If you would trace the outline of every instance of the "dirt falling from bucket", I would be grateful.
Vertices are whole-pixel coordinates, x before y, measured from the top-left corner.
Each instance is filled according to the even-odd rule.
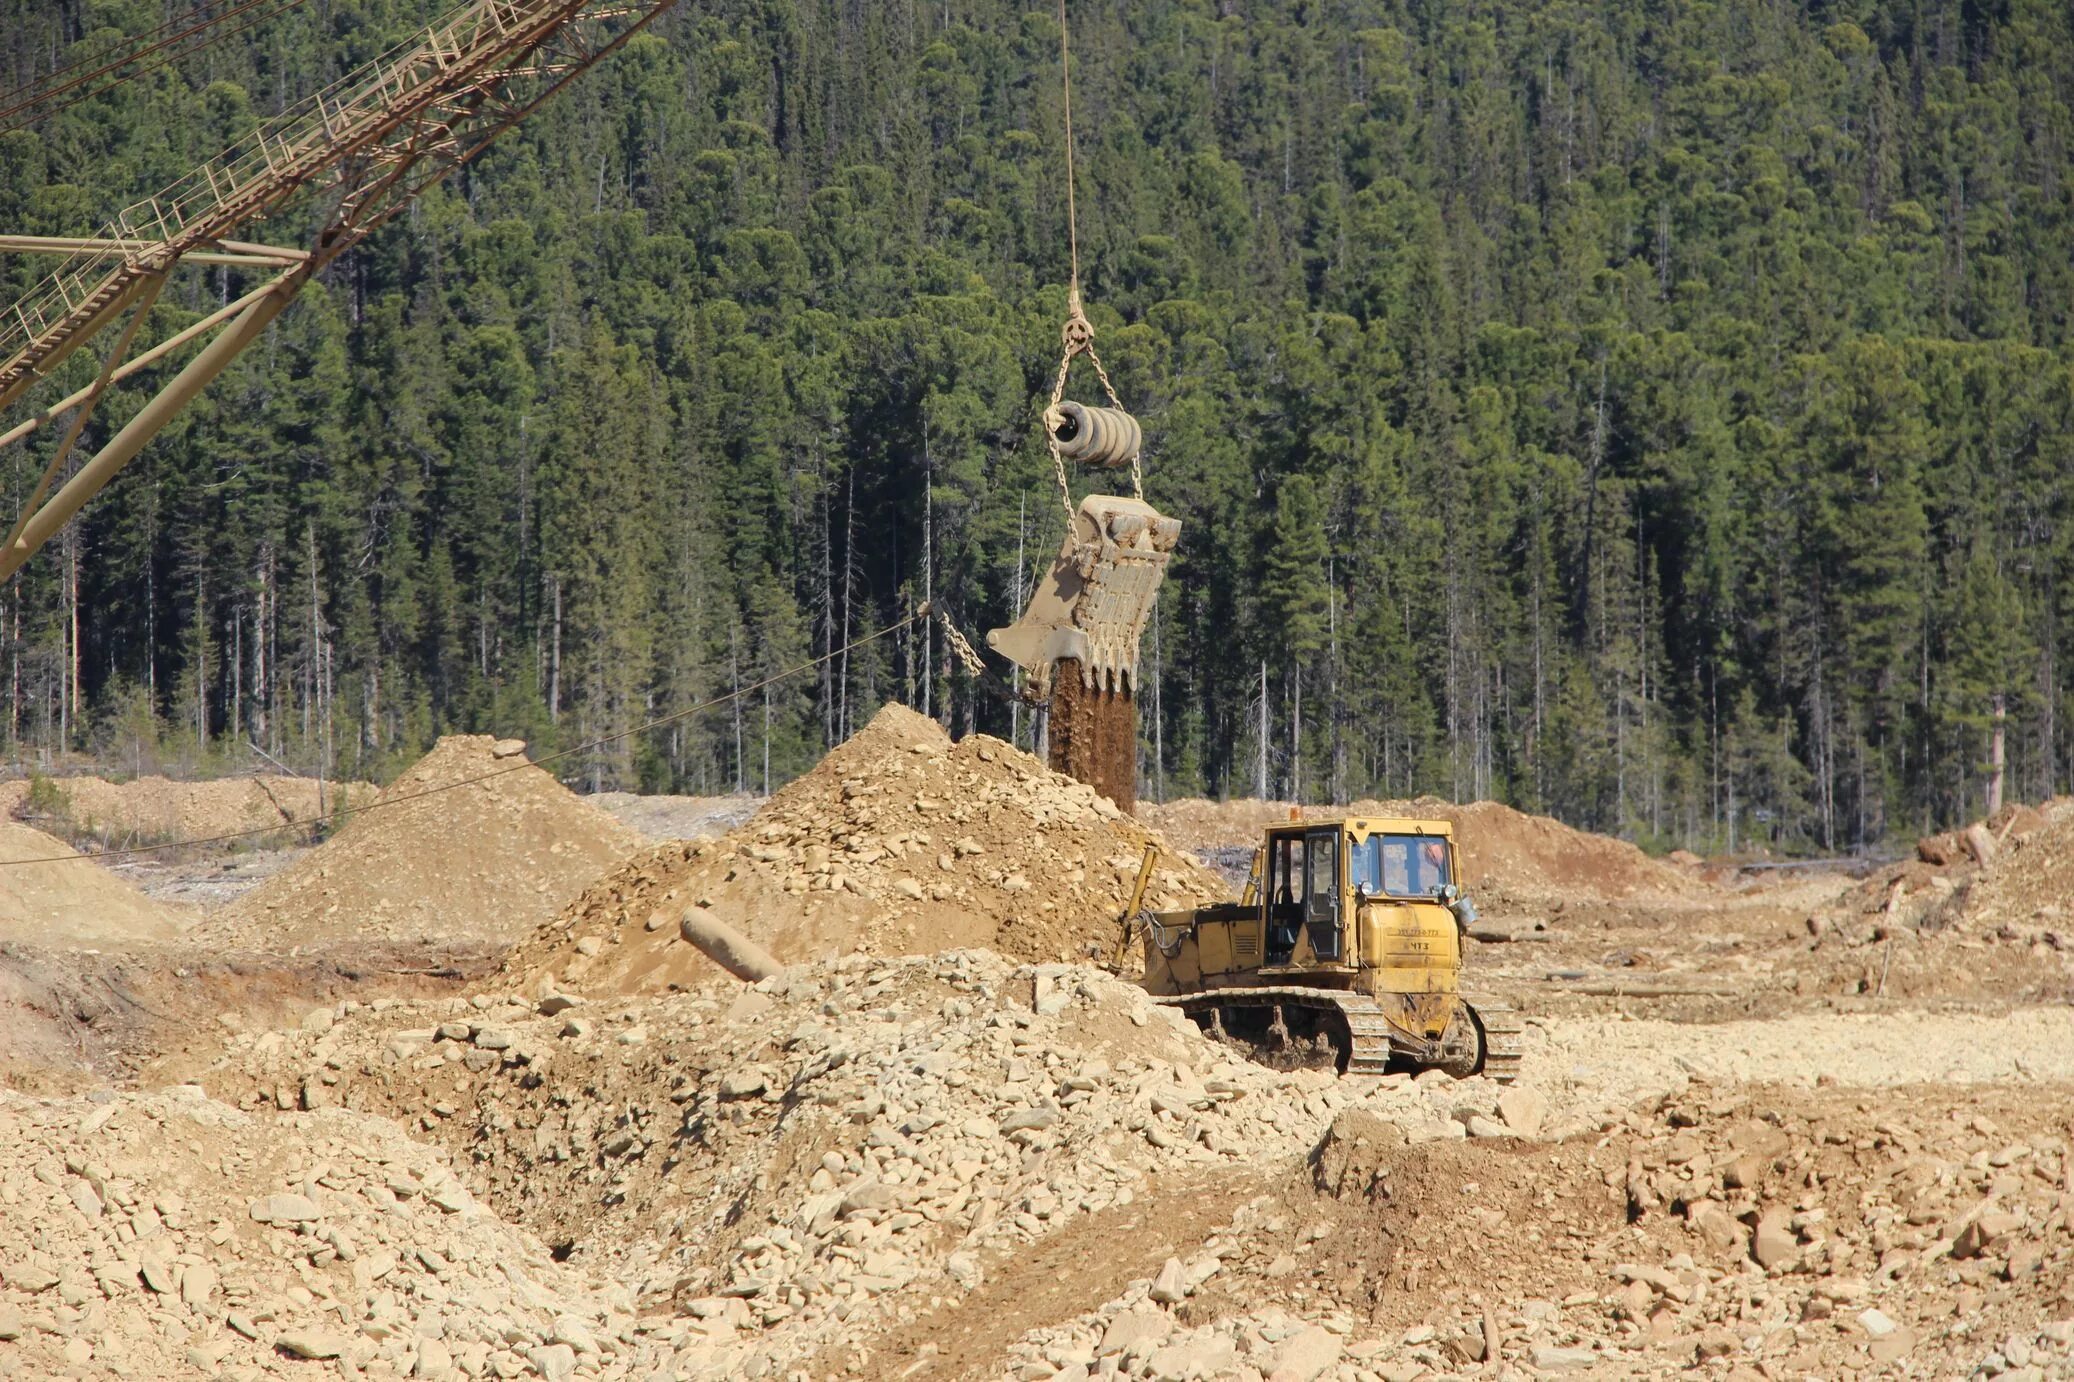
[[[1135,702],[1129,691],[1087,686],[1078,659],[1062,659],[1056,664],[1049,725],[1049,767],[1092,787],[1126,813],[1135,810],[1137,757]]]

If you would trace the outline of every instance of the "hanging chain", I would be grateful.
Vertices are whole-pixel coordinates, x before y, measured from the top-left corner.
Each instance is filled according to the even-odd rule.
[[[1111,406],[1120,411],[1127,412],[1122,403],[1113,384],[1093,347],[1092,339],[1093,333],[1091,325],[1086,325],[1087,340],[1082,350],[1095,370]],[[1130,459],[1134,496],[1138,500],[1144,500],[1141,449],[1133,451]]]
[[[1077,288],[1069,294],[1069,317],[1062,331],[1064,347],[1058,371],[1042,421],[1069,533],[1074,525],[1074,511],[1066,467],[1056,434],[1071,361],[1093,333],[1080,311]]]
[[[974,678],[981,678],[985,673],[985,667],[975,649],[951,620],[947,612],[939,611],[939,617],[945,632],[948,646]]]
[[[1060,364],[1043,418],[1048,447],[1069,529],[1075,520],[1066,465],[1055,437],[1061,419],[1060,406],[1063,400],[1071,365],[1076,356],[1085,356],[1097,375],[1110,406],[1127,412],[1107,371],[1094,347],[1094,328],[1084,313],[1077,286],[1069,289],[1068,315],[1061,329],[1062,353]],[[1144,498],[1141,451],[1134,451],[1130,457],[1134,497],[1142,502]]]

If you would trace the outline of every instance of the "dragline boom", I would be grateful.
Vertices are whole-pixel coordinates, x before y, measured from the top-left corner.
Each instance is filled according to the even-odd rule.
[[[69,355],[106,334],[111,338],[94,383],[0,431],[1,445],[75,410],[63,440],[0,552],[0,581],[10,577],[275,318],[309,279],[408,205],[418,194],[472,160],[494,139],[658,17],[675,0],[471,0],[452,9],[413,40],[263,123],[231,148],[158,194],[126,209],[98,236],[86,239],[0,235],[0,251],[62,254],[66,262],[0,315],[0,421]],[[129,355],[168,274],[184,260],[277,269],[276,276],[208,324]],[[106,386],[207,334],[206,343],[137,413],[50,495]],[[310,197],[324,207],[312,245],[302,250],[246,242],[248,228]]]

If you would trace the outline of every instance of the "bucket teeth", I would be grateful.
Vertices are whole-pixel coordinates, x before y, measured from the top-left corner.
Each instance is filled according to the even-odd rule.
[[[1091,495],[1082,500],[1056,562],[1039,583],[1021,617],[1014,624],[988,632],[987,644],[1025,669],[1034,699],[1048,697],[1054,664],[1062,658],[1077,659],[1085,685],[1098,689],[1135,692],[1140,640],[1181,528],[1178,520],[1160,514],[1143,501],[1116,496]]]

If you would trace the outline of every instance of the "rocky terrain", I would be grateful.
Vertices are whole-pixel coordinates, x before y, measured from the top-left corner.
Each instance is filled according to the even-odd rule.
[[[1158,831],[1169,825],[1199,850],[1238,848],[1276,809],[1204,803],[1141,825],[999,740],[962,740],[896,707],[804,778],[707,838],[647,843],[494,741],[447,741],[375,810],[214,910],[160,908],[92,862],[0,868],[21,899],[0,953],[0,1377],[1225,1379],[1358,1382],[1454,1377],[2074,1377],[2074,1028],[2065,951],[2046,939],[2070,893],[2058,807],[1991,823],[1987,860],[1958,832],[1872,879],[1660,863],[1620,845],[1485,805],[1455,812],[1487,912],[1473,975],[1529,1016],[1519,1084],[1272,1069],[1177,1018],[1103,963],[1145,846],[1157,847],[1156,905],[1216,895],[1222,884]],[[790,967],[745,986],[675,936],[678,911],[701,906],[770,943]],[[713,820],[704,804],[657,806],[647,819]]]
[[[980,945],[1032,960],[1085,959],[1112,951],[1148,844],[1159,850],[1145,903],[1161,909],[1224,896],[1224,882],[1085,786],[1052,772],[1028,754],[990,736],[976,735],[954,744],[940,726],[902,706],[889,705],[813,770],[781,790],[741,826],[716,840],[658,846],[608,873],[514,954],[514,974],[549,973],[594,990],[652,992],[693,982],[712,967],[676,939],[675,925],[655,925],[659,906],[700,906],[791,960],[862,950],[883,955]]]
[[[632,1319],[623,1292],[599,1291],[560,1269],[534,1241],[485,1210],[435,1149],[411,1139],[394,1122],[335,1112],[255,1117],[211,1100],[199,1088],[174,1086],[154,1093],[37,1101],[0,1094],[0,1207],[0,1366],[19,1376],[256,1377],[290,1361],[357,1375],[441,1377],[572,1373],[576,1348],[619,1351],[631,1343]]]

